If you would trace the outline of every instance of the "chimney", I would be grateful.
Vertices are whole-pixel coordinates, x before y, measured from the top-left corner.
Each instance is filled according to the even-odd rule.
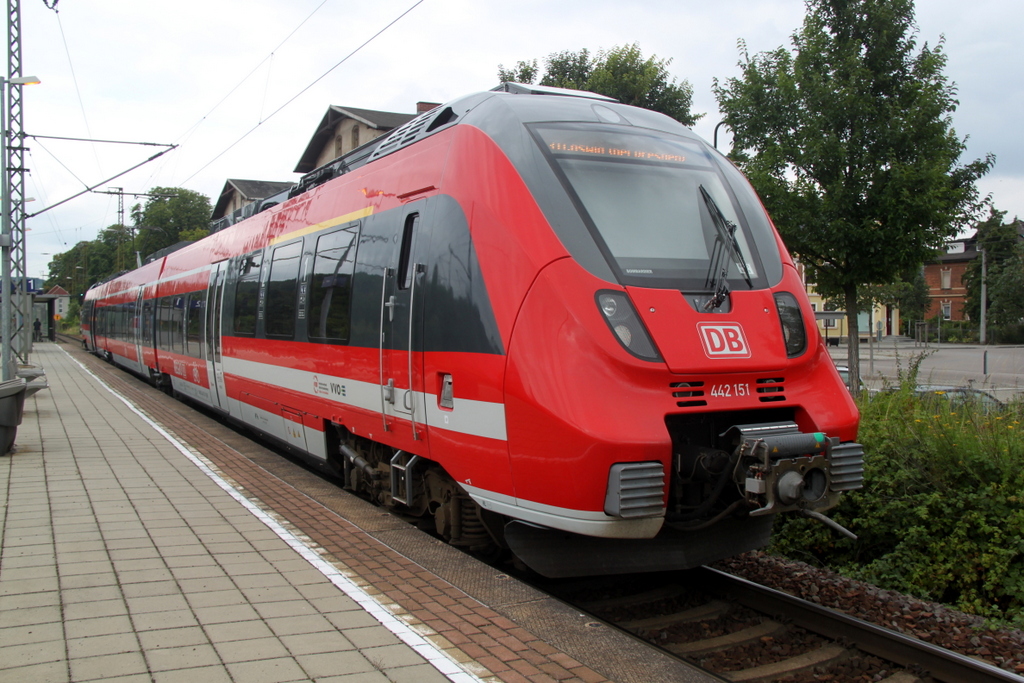
[[[416,114],[418,115],[423,113],[428,112],[440,106],[440,103],[424,102],[421,101],[416,103]]]

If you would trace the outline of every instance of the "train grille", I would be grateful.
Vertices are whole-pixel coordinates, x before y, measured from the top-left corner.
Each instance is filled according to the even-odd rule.
[[[677,399],[677,406],[682,407],[688,407],[703,406],[707,405],[707,401],[699,397],[705,397],[705,392],[703,388],[705,384],[703,381],[687,381],[683,382],[674,382],[669,385],[672,390],[672,396]]]
[[[780,377],[775,377],[771,378],[761,378],[756,381],[757,386],[756,391],[760,402],[768,403],[785,401],[785,379]]]
[[[384,140],[377,148],[371,156],[371,160],[378,158],[407,145],[417,140],[420,134],[432,117],[428,116],[420,115],[399,127]]]
[[[604,510],[607,514],[625,519],[660,516],[664,514],[663,498],[664,494],[665,478],[663,465],[659,462],[615,463],[611,468]]]
[[[862,488],[863,482],[863,447],[856,443],[845,443],[831,448],[830,467],[831,477],[830,490],[835,491],[847,491]]]

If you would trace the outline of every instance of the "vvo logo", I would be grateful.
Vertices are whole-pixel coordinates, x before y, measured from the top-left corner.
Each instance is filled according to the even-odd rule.
[[[749,358],[751,353],[741,326],[737,323],[715,323],[706,322],[697,324],[705,352],[710,357]]]

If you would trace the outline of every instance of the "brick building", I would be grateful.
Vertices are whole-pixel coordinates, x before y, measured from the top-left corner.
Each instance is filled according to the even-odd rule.
[[[946,251],[934,260],[924,265],[924,276],[929,292],[929,306],[925,314],[927,320],[941,315],[943,320],[951,320],[955,321],[967,319],[964,309],[967,298],[967,291],[963,278],[970,263],[978,257],[975,235],[970,237],[951,241],[946,244]]]

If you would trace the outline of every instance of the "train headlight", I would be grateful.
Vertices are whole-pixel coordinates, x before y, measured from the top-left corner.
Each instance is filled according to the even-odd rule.
[[[623,347],[633,355],[645,360],[654,361],[660,361],[661,357],[625,293],[614,291],[599,291],[596,296],[598,306],[607,324]]]
[[[774,295],[776,305],[782,329],[787,355],[791,358],[801,355],[807,348],[807,337],[801,312],[796,298],[788,292],[779,292]]]

